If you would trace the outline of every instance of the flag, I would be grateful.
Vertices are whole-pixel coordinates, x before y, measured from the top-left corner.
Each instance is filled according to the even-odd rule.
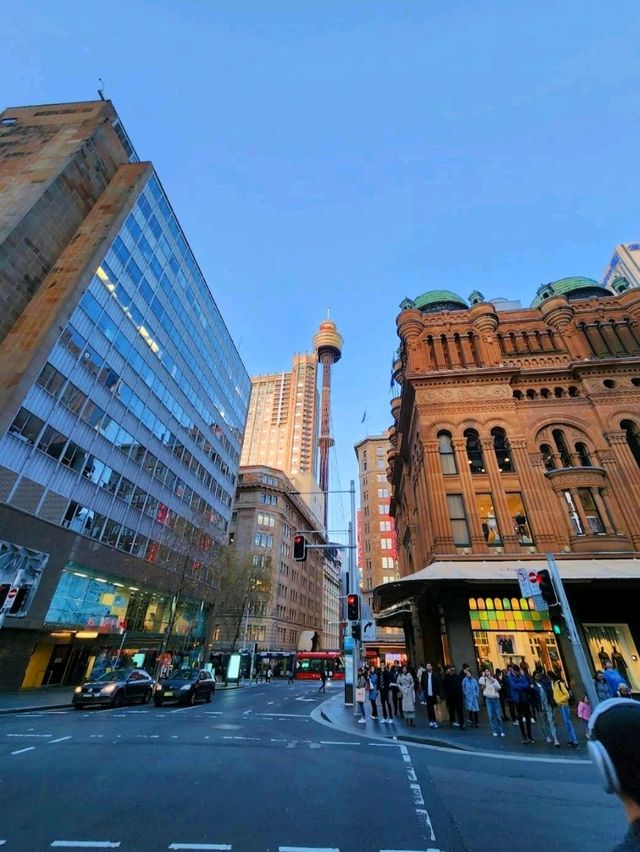
[[[366,410],[365,410],[362,417],[361,423],[364,423],[366,419]]]

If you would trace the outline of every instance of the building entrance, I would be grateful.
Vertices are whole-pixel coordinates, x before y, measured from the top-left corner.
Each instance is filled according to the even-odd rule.
[[[469,613],[477,659],[478,669],[488,665],[494,672],[497,667],[504,670],[507,665],[526,663],[532,673],[536,663],[540,663],[546,672],[552,670],[563,672],[563,665],[547,611],[537,611],[531,608],[533,603],[525,599],[513,598],[469,598]]]

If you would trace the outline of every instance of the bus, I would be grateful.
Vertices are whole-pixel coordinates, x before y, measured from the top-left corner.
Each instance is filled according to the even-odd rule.
[[[329,679],[338,680],[344,680],[345,676],[345,670],[342,652],[338,651],[322,651],[316,652],[298,651],[296,656],[295,679],[310,679],[319,680],[323,667]]]

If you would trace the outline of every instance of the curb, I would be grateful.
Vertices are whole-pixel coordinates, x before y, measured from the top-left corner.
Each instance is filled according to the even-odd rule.
[[[43,710],[52,710],[66,708],[72,708],[71,702],[63,704],[47,705],[42,705],[27,707],[5,708],[0,708],[0,715],[6,715],[37,712]]]

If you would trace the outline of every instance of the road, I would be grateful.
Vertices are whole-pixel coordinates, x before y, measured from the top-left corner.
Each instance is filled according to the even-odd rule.
[[[115,848],[127,852],[154,852],[171,849],[230,850],[237,852],[334,852],[425,852],[574,850],[596,852],[610,849],[624,832],[624,817],[616,800],[602,793],[591,765],[487,757],[390,742],[335,730],[312,719],[311,714],[325,698],[312,683],[278,683],[217,692],[213,703],[186,708],[140,706],[111,710],[60,710],[0,717],[0,794],[3,802],[0,838],[2,852],[39,852],[46,849]]]

